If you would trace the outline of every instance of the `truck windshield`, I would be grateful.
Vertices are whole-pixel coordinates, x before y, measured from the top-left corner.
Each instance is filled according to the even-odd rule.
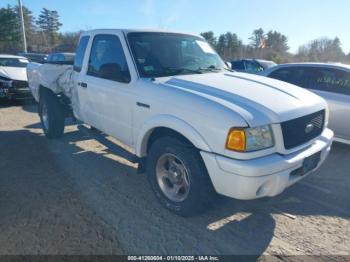
[[[172,33],[144,32],[128,33],[128,39],[131,49],[131,51],[137,65],[138,70],[141,77],[157,77],[188,74],[200,74],[210,72],[218,72],[223,70],[226,68],[225,64],[214,50],[210,46],[206,41],[199,37],[189,35]]]

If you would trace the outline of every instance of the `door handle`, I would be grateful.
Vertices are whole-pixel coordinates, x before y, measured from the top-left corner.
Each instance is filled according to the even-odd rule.
[[[87,83],[83,82],[78,82],[78,86],[80,86],[84,88],[87,88]]]

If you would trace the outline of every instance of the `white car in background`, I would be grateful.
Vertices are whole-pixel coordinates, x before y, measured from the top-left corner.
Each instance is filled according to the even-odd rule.
[[[330,109],[329,124],[329,128],[333,130],[335,134],[335,139],[333,140],[343,143],[350,144],[350,65],[325,63],[300,63],[296,64],[282,64],[274,67],[262,72],[261,74],[268,77],[284,81],[301,87],[306,88],[324,98],[328,103]]]
[[[29,62],[27,58],[21,56],[7,55],[0,55],[0,98],[9,98],[7,99],[31,97],[31,93],[28,85],[26,69],[27,65]]]

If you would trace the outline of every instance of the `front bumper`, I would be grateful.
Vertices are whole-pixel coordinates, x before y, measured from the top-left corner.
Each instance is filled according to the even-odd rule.
[[[325,129],[319,138],[310,146],[304,149],[294,153],[286,155],[281,155],[276,153],[268,156],[250,160],[237,160],[202,151],[201,154],[206,166],[212,182],[217,193],[234,198],[245,200],[277,195],[282,192],[287,188],[319,168],[327,157],[330,151],[334,134],[330,129]],[[308,173],[301,175],[297,172],[291,173],[303,166],[304,159],[319,152],[321,153],[320,160],[316,167]]]
[[[0,86],[0,98],[14,99],[31,98],[32,96],[29,87],[19,88],[1,88]]]

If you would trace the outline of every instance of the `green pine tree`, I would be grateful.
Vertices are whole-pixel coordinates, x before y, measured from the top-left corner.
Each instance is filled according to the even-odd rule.
[[[62,25],[59,20],[59,15],[57,11],[46,9],[48,8],[43,8],[38,18],[37,23],[38,26],[41,31],[47,39],[48,44],[51,49],[58,44],[59,38],[59,33],[58,35],[59,30]]]
[[[0,8],[0,52],[7,53],[15,53],[20,51],[21,45],[21,35],[18,16],[14,8],[8,6],[5,8]]]

